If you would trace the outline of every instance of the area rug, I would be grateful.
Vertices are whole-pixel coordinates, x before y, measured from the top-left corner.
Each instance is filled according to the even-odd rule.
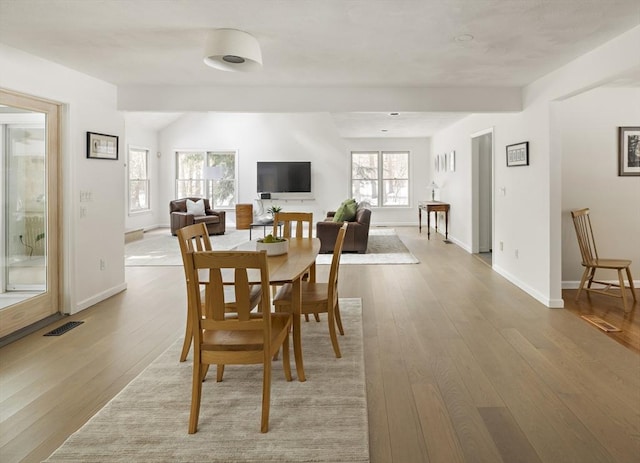
[[[349,253],[343,253],[340,260],[340,264],[416,264],[420,262],[407,248],[401,240],[394,229],[381,228],[379,229],[370,229],[367,250],[365,254]],[[332,254],[320,254],[316,260],[316,264],[330,264],[332,259]]]
[[[284,380],[281,360],[273,363],[272,390],[269,433],[260,433],[262,366],[226,366],[224,382],[217,383],[213,366],[204,384],[198,432],[191,435],[187,433],[190,408],[192,357],[182,364],[178,360],[183,340],[177,341],[48,458],[45,462],[252,462],[326,462],[369,462],[368,425],[362,337],[361,299],[340,299],[345,336],[338,337],[343,358],[335,359],[324,317],[321,322],[302,322],[303,353],[307,382],[297,382],[292,358],[293,382]]]
[[[125,245],[125,266],[182,266],[182,259],[177,238],[170,233],[169,229],[161,229],[145,233],[143,239],[130,242]],[[212,246],[215,250],[228,250],[233,248],[249,239],[249,234],[248,230],[228,230],[222,235],[211,235],[210,239]]]
[[[143,239],[131,242],[125,245],[125,266],[182,266],[182,260],[177,239],[167,229],[145,233]],[[371,228],[369,237],[367,254],[342,253],[341,264],[416,264],[420,261],[410,252],[392,228]],[[232,249],[240,244],[248,241],[248,230],[231,230],[222,235],[210,235],[213,249],[224,250]],[[316,261],[319,265],[331,264],[332,254],[320,254]]]

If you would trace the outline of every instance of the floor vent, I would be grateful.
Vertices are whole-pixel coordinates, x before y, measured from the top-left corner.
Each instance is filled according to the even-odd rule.
[[[592,315],[582,315],[581,317],[590,323],[594,325],[600,329],[606,332],[620,332],[620,329],[610,324],[604,320],[599,317]]]
[[[44,336],[59,336],[65,333],[79,325],[85,322],[81,321],[72,321],[64,324],[59,327],[54,329],[51,331],[44,334]]]

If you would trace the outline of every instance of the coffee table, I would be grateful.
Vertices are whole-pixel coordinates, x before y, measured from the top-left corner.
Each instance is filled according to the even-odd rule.
[[[273,228],[273,220],[268,220],[270,221],[266,221],[252,222],[249,227],[249,238],[251,241],[252,237],[252,229],[255,227],[263,227],[263,237],[266,236],[266,228],[269,227]],[[283,222],[279,222],[278,225],[279,230],[279,234],[283,233],[282,232],[282,228]]]

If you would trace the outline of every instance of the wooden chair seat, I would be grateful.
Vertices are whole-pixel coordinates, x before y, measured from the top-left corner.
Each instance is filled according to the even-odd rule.
[[[617,269],[621,268],[623,269],[630,266],[632,262],[631,260],[619,259],[605,259],[599,258],[589,262],[589,266],[591,266],[606,269]]]

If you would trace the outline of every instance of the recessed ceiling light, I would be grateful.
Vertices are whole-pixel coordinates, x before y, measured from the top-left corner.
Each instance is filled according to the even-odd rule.
[[[400,114],[397,112],[391,112],[390,115],[393,116],[397,116]]]
[[[469,42],[473,40],[474,40],[474,36],[469,34],[462,34],[460,35],[455,37],[455,41],[462,42]]]
[[[388,130],[386,129],[381,129],[381,132],[388,132]]]

